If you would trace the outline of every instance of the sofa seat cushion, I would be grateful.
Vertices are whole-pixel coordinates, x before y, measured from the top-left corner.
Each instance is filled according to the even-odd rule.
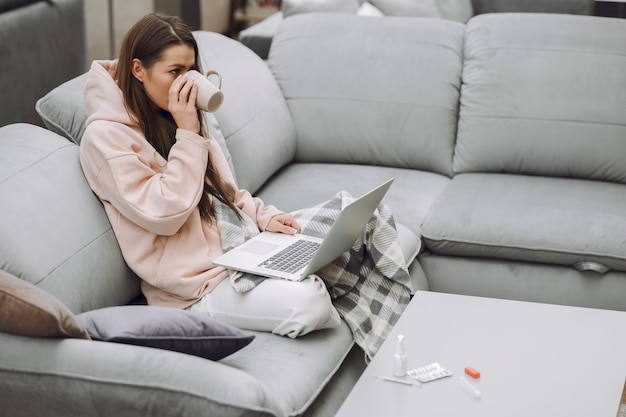
[[[407,169],[360,165],[342,164],[296,163],[290,165],[278,173],[259,191],[258,195],[266,202],[277,206],[286,211],[291,211],[316,205],[331,198],[340,190],[346,190],[354,196],[361,195],[393,176],[395,181],[383,200],[392,210],[398,233],[399,240],[409,267],[412,291],[428,288],[418,263],[413,261],[418,253],[422,251],[421,225],[430,207],[451,180],[447,177],[428,172]]]
[[[323,163],[294,163],[279,172],[257,193],[266,203],[275,205],[286,211],[292,211],[313,206],[331,198],[340,190],[345,190],[358,197],[391,177],[396,179],[382,201],[391,208],[396,222],[405,226],[416,235],[421,235],[421,226],[431,206],[451,181],[448,177],[430,172],[407,169],[376,166]]]
[[[309,406],[339,370],[353,346],[352,333],[343,321],[338,329],[318,331],[296,339],[291,339],[267,333],[253,332],[256,336],[249,349],[243,349],[219,362],[245,371],[263,383],[266,390],[274,395],[274,400],[286,416],[298,416],[304,413]],[[364,355],[362,364],[366,363]]]
[[[626,271],[626,185],[573,179],[497,174],[462,174],[455,177],[431,209],[423,227],[423,237],[426,245],[433,253],[445,255],[508,259],[551,264],[571,265],[583,269],[600,265],[619,271]]]
[[[338,370],[353,345],[351,333],[344,322],[340,328],[315,332],[295,340],[267,333],[255,333],[255,339],[249,346],[218,362],[166,350],[124,344],[70,339],[38,339],[0,333],[3,359],[0,363],[0,399],[3,415],[56,416],[72,417],[101,415],[106,416],[119,415],[119,410],[124,410],[124,415],[161,417],[172,416],[292,416],[301,415]],[[37,401],[31,401],[34,385],[42,388],[37,390]],[[73,399],[59,402],[59,398]]]

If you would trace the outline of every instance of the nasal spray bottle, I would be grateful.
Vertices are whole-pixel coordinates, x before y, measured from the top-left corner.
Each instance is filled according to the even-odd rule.
[[[404,335],[398,335],[397,340],[396,351],[394,357],[394,376],[400,377],[404,377],[407,373],[407,357],[405,349],[404,339]]]

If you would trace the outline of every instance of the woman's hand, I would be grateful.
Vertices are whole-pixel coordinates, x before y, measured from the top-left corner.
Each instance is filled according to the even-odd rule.
[[[198,88],[194,81],[186,78],[185,76],[181,75],[174,80],[169,90],[169,110],[178,128],[188,130],[196,133],[200,133],[200,122],[197,114],[196,101],[198,92]]]
[[[271,218],[265,230],[272,232],[278,232],[292,235],[300,232],[301,228],[293,217],[293,216],[287,213],[282,213],[284,214],[279,214]]]

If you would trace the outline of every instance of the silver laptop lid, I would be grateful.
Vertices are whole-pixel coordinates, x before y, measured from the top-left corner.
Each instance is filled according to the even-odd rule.
[[[393,182],[395,178],[392,178],[354,201],[343,209],[329,231],[323,242],[307,268],[303,271],[302,275],[305,276],[315,272],[334,260],[342,254],[350,249],[358,237],[364,230],[365,226],[380,203]]]

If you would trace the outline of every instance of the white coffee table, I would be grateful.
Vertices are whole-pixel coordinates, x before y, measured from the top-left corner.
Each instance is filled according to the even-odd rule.
[[[528,417],[558,416],[577,417],[613,417],[617,415],[626,377],[626,312],[579,308],[428,292],[418,292],[386,341],[365,371],[339,411],[337,417],[373,416]],[[376,376],[391,376],[393,372],[393,357],[398,333],[405,335],[409,369],[437,362],[453,372],[453,376],[419,385],[408,386],[382,380]],[[477,400],[460,387],[458,380],[467,366],[482,372],[478,380],[469,379],[482,394]]]

